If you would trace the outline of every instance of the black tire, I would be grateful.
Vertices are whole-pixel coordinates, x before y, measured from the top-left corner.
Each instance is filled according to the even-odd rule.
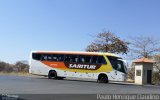
[[[98,83],[108,83],[108,77],[105,75],[100,75],[97,80]]]
[[[57,72],[54,70],[50,70],[48,74],[48,78],[51,79],[56,79],[57,77]]]

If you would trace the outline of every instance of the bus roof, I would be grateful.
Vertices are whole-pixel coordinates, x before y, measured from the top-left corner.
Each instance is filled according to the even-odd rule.
[[[76,51],[32,51],[32,53],[45,53],[50,54],[54,53],[61,54],[76,54],[89,55],[101,55],[112,56],[116,57],[121,58],[121,57],[113,53],[101,52],[90,52]]]

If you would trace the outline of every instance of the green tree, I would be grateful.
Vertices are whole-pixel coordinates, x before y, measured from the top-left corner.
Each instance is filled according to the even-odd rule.
[[[103,52],[118,53],[127,54],[128,50],[128,45],[129,43],[125,41],[122,40],[113,33],[109,31],[104,31],[102,32],[97,34],[96,37],[96,38],[92,43],[87,46],[86,51],[93,52]]]

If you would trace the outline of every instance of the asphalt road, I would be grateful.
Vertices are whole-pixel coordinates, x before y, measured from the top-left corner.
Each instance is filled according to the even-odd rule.
[[[160,94],[160,86],[147,85],[143,86],[135,85],[131,85],[112,83],[98,83],[95,81],[88,81],[73,79],[56,80],[52,79],[48,79],[42,76],[19,76],[1,75],[0,76],[0,94]]]

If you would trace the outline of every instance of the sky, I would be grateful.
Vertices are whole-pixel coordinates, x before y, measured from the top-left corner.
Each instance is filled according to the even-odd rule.
[[[84,51],[87,45],[88,45],[94,40],[93,35],[103,31],[104,29],[108,31],[109,30],[115,34],[122,39],[127,40],[130,36],[132,37],[141,35],[144,36],[155,36],[156,38],[160,38],[160,0],[0,0],[0,60],[10,63],[14,63],[20,60],[29,60],[29,56],[31,51],[39,50],[60,51]]]

